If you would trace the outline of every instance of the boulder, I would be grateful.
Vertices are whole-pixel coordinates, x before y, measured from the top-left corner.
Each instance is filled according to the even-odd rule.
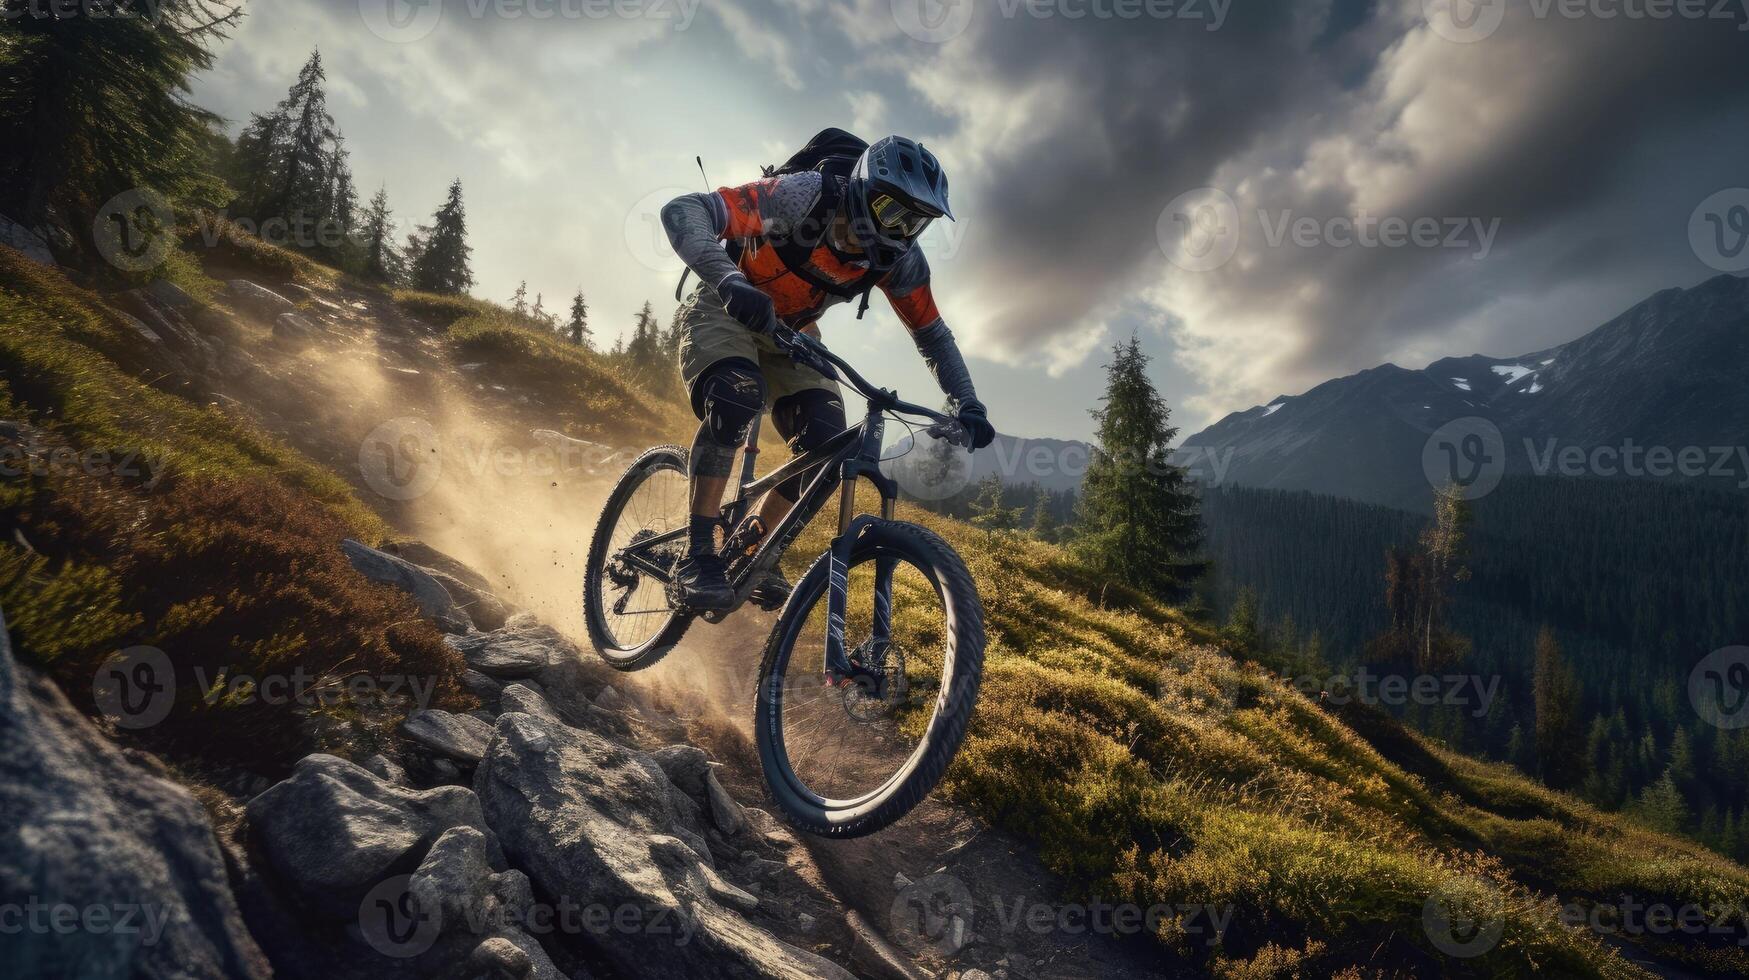
[[[271,976],[271,968],[243,922],[207,812],[183,787],[132,762],[89,723],[49,681],[14,660],[4,622],[0,619],[0,810],[0,891],[8,902],[29,899],[51,916],[66,908],[90,925],[67,933],[51,928],[12,928],[0,941],[0,976],[252,978]]]
[[[465,787],[444,786],[422,791],[395,785],[364,768],[330,755],[316,754],[298,761],[292,776],[251,800],[246,810],[250,824],[274,870],[321,910],[343,919],[356,917],[360,902],[369,891],[391,877],[413,871],[427,848],[444,832],[454,827],[470,827],[483,833],[490,862],[502,867],[502,852],[486,826],[477,796]]]
[[[563,724],[563,720],[542,694],[529,682],[517,682],[505,687],[500,696],[499,706],[501,712],[521,712],[535,716],[549,722]]]
[[[461,683],[466,689],[484,702],[489,703],[498,700],[505,685],[503,681],[496,680],[470,668],[464,670],[461,679]]]
[[[369,547],[353,539],[345,539],[340,546],[354,568],[371,580],[396,586],[413,597],[423,615],[433,620],[440,629],[450,633],[467,633],[473,625],[466,612],[458,607],[443,586],[427,573],[407,561]]]
[[[439,709],[425,709],[412,712],[401,726],[402,732],[417,743],[451,758],[476,764],[482,757],[491,734],[491,726],[485,721],[472,715],[456,714]]]
[[[460,561],[418,540],[404,540],[384,544],[381,550],[431,571],[441,571],[480,591],[490,592],[494,586],[487,578]]]
[[[362,763],[365,768],[381,778],[391,783],[404,786],[408,784],[406,772],[401,766],[382,754],[378,753],[371,756]]]
[[[651,753],[652,757],[676,786],[697,800],[705,801],[707,792],[704,780],[710,771],[709,757],[701,748],[687,744],[665,746]]]
[[[297,307],[293,302],[280,294],[247,280],[236,279],[226,282],[226,295],[238,309],[264,319],[271,319],[287,313],[296,313]]]
[[[731,837],[740,833],[746,825],[739,805],[722,786],[713,771],[708,771],[705,777],[706,793],[713,822],[720,831]]]
[[[489,824],[498,831],[511,862],[528,871],[541,894],[555,900],[635,912],[639,928],[614,928],[592,933],[593,947],[625,975],[688,976],[850,977],[843,969],[816,955],[784,943],[735,912],[758,904],[755,898],[725,881],[672,831],[678,824],[670,786],[657,760],[596,735],[519,712],[503,714],[474,780]]]
[[[489,633],[476,632],[446,638],[446,642],[461,653],[469,666],[479,673],[495,678],[508,680],[532,677],[556,661],[555,649],[537,637],[510,630],[500,630]]]
[[[511,614],[510,608],[490,592],[477,588],[443,570],[431,568],[421,568],[438,582],[478,628],[489,631],[502,628]]]

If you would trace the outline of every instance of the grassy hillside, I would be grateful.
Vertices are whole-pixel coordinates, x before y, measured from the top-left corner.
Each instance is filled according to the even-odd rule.
[[[697,422],[679,398],[672,370],[660,371],[660,377],[641,377],[621,360],[572,345],[551,332],[533,327],[499,306],[469,297],[442,296],[409,290],[394,291],[395,305],[410,316],[446,329],[444,340],[450,359],[486,387],[481,397],[500,413],[521,418],[531,426],[557,429],[577,438],[627,445],[643,445],[689,437]]]
[[[343,482],[277,441],[219,411],[155,389],[138,379],[150,350],[101,298],[0,247],[0,441],[0,598],[19,649],[54,673],[66,690],[89,704],[94,674],[114,650],[142,644],[162,649],[177,669],[176,706],[166,720],[140,735],[175,756],[272,774],[317,746],[349,753],[365,749],[406,710],[406,704],[302,704],[257,697],[244,680],[306,672],[317,684],[352,677],[418,676],[431,682],[435,704],[467,708],[474,702],[457,686],[462,664],[403,594],[356,575],[337,548],[344,536],[378,542],[388,529]],[[216,690],[200,690],[200,679],[224,681]]]
[[[984,600],[990,639],[983,693],[966,747],[948,775],[947,792],[996,824],[1036,843],[1045,861],[1083,895],[1139,903],[1230,903],[1236,914],[1218,947],[1168,929],[1160,939],[1205,967],[1230,976],[1327,975],[1349,968],[1512,976],[1542,969],[1559,975],[1623,976],[1637,973],[1596,934],[1563,925],[1557,903],[1661,902],[1705,910],[1712,922],[1733,914],[1731,935],[1624,937],[1695,966],[1726,972],[1749,971],[1742,908],[1749,891],[1749,871],[1695,845],[1654,833],[1539,786],[1506,766],[1480,763],[1443,750],[1371,708],[1330,709],[1223,653],[1212,633],[1173,610],[1089,574],[1058,547],[984,533],[913,509],[907,514],[946,536],[970,562]],[[1430,899],[1502,927],[1498,941],[1474,959],[1446,957],[1423,926]]]

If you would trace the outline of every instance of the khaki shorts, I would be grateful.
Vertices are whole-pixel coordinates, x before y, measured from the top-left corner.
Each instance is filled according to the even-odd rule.
[[[757,365],[767,383],[767,407],[779,399],[811,389],[823,389],[842,399],[838,384],[815,370],[797,364],[779,350],[768,337],[753,332],[729,315],[714,290],[702,283],[683,304],[678,313],[681,320],[681,338],[679,348],[679,368],[695,413],[701,413],[696,385],[711,366],[727,359],[741,359]]]

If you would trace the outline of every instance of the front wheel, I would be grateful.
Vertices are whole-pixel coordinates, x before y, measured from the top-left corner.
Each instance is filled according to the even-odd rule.
[[[904,816],[933,789],[962,744],[979,689],[985,640],[980,599],[966,565],[945,541],[921,526],[874,520],[856,537],[845,566],[844,648],[856,669],[853,681],[834,680],[825,663],[833,559],[830,551],[816,560],[797,584],[768,641],[761,666],[756,702],[756,739],[770,798],[792,826],[817,835],[844,839],[876,832]]]

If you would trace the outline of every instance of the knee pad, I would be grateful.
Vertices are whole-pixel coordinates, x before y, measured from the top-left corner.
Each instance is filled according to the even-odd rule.
[[[824,389],[808,389],[780,399],[773,406],[773,421],[779,432],[786,440],[793,454],[799,454],[819,447],[846,428],[846,416],[840,395]],[[773,489],[785,499],[793,501],[799,497],[803,478],[796,475]]]
[[[715,445],[730,448],[738,446],[745,439],[749,425],[764,408],[766,391],[763,377],[756,367],[746,363],[725,362],[710,369],[699,383],[699,404],[704,432]]]

